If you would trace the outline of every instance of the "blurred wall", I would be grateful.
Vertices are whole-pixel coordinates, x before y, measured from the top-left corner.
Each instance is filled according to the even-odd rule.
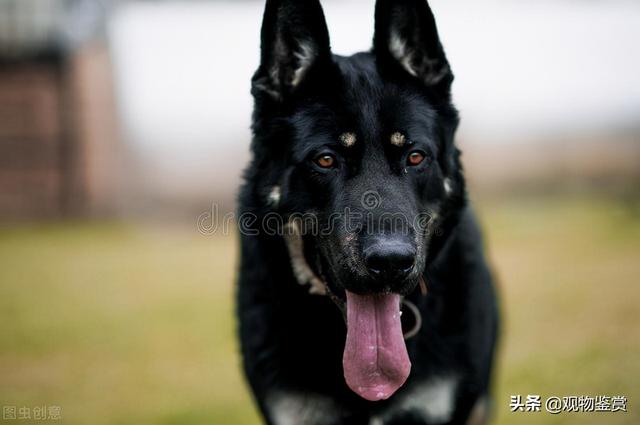
[[[119,170],[117,160],[119,142],[109,49],[104,36],[104,24],[107,19],[107,9],[97,0],[0,0],[0,219],[16,220],[113,215],[117,209]]]
[[[62,181],[64,177],[61,171],[62,147],[59,142],[61,138],[61,130],[59,112],[62,100],[58,88],[58,68],[55,63],[46,62],[36,63],[32,62],[12,66],[4,65],[0,72],[0,217],[28,217],[60,214],[63,206]]]

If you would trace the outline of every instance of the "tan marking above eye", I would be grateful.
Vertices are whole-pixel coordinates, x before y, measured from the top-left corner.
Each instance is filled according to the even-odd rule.
[[[339,138],[340,142],[346,147],[350,147],[354,145],[355,144],[357,139],[355,134],[351,132],[347,132],[340,135]]]
[[[401,147],[405,144],[406,140],[406,138],[403,134],[399,132],[396,132],[392,134],[390,139],[391,143],[395,146]]]

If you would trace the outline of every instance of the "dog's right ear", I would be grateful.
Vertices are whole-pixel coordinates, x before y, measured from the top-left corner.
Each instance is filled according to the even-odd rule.
[[[427,0],[376,0],[374,50],[380,64],[389,64],[399,68],[419,81],[426,87],[448,94],[453,80],[453,76],[443,48],[441,44],[433,14]]]
[[[306,76],[313,67],[331,58],[329,36],[322,8],[318,0],[267,0],[263,20],[261,36],[261,64],[252,81],[253,92],[265,92],[276,100],[283,100],[299,86],[303,83]]]

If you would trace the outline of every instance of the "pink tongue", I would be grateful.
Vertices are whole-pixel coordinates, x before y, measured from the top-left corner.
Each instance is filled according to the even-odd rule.
[[[372,401],[387,399],[397,391],[405,382],[409,374],[411,365],[407,352],[403,336],[399,312],[400,300],[398,295],[385,295],[361,296],[347,291],[347,334],[345,348],[343,356],[343,368],[347,385],[356,393],[365,399]]]

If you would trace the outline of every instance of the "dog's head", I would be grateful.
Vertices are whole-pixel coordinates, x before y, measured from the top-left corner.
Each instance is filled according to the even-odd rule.
[[[248,172],[249,181],[258,182],[251,194],[255,209],[276,213],[290,222],[295,216],[304,236],[289,245],[297,279],[314,282],[314,274],[320,274],[339,305],[346,303],[347,335],[343,360],[346,383],[368,401],[388,398],[406,381],[411,366],[403,339],[399,308],[400,298],[415,289],[451,231],[464,204],[464,183],[453,138],[459,120],[449,92],[454,78],[438,37],[434,19],[426,0],[377,0],[373,51],[345,58],[332,55],[324,16],[318,0],[267,0],[262,31],[261,64],[253,79],[252,91],[255,100],[253,153],[255,158]]]
[[[343,297],[344,290],[362,294],[393,292],[405,295],[415,288],[426,265],[435,256],[464,200],[464,184],[453,137],[458,121],[457,113],[451,102],[450,90],[453,76],[439,39],[432,13],[425,0],[377,1],[373,51],[346,58],[332,55],[326,24],[319,1],[274,1],[268,0],[263,22],[261,64],[253,79],[252,92],[255,99],[254,128],[254,169],[262,173],[260,195],[276,212],[305,214],[305,241],[310,262],[319,268],[333,291]]]

